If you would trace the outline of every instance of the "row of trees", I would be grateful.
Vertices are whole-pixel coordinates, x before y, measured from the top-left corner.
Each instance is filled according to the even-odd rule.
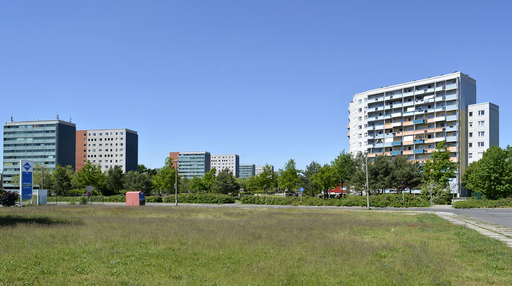
[[[313,196],[338,186],[350,186],[350,191],[362,194],[366,189],[367,169],[370,185],[370,191],[375,194],[382,193],[389,188],[401,193],[405,188],[410,190],[420,186],[435,183],[442,189],[447,188],[450,178],[454,178],[459,164],[450,160],[450,155],[444,142],[440,142],[430,158],[422,165],[409,161],[403,156],[379,156],[370,158],[367,166],[367,159],[363,153],[352,155],[344,151],[328,164],[322,165],[314,161],[307,165],[304,170],[298,169],[294,160],[290,159],[283,168],[276,172],[267,164],[263,169],[262,173],[251,178],[235,178],[227,168],[218,173],[216,169],[212,169],[200,178],[196,176],[190,180],[179,176],[177,184],[179,192],[185,192],[234,193],[242,189],[246,191],[260,191],[266,188],[271,191],[296,192],[300,187],[304,188],[304,195]],[[123,191],[143,191],[147,194],[153,192],[173,194],[176,181],[176,170],[171,160],[167,158],[163,167],[158,169],[149,169],[140,164],[138,170],[123,173],[120,167],[111,168],[105,173],[101,172],[100,166],[89,162],[80,170],[75,172],[70,166],[65,167],[59,166],[52,172],[45,171],[39,166],[35,166],[34,173],[34,187],[41,186],[59,195],[67,194],[89,185],[93,186],[96,191],[104,195],[118,194]],[[470,166],[469,171],[477,176],[482,176]],[[474,179],[468,186],[477,186],[478,180]],[[511,151],[507,149],[507,155],[509,159]]]
[[[462,178],[463,187],[473,192],[478,192],[487,196],[487,198],[494,199],[504,198],[512,196],[512,149],[509,145],[504,149],[497,146],[492,146],[483,153],[483,157],[479,160],[471,163],[466,170]]]

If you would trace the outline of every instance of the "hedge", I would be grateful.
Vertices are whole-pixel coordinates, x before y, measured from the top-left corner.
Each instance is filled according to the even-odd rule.
[[[455,208],[467,209],[472,208],[503,208],[512,207],[512,198],[504,198],[495,200],[483,199],[479,200],[471,198],[467,198],[467,200],[465,201],[459,201],[455,202]]]
[[[192,193],[185,193],[183,194],[178,194],[178,203],[191,203],[214,204],[220,204],[235,203],[235,198],[227,195],[219,194],[200,193],[196,194]],[[163,201],[167,203],[171,203],[175,202],[175,197],[176,196],[173,195],[163,198]]]
[[[313,197],[304,197],[301,204],[300,197],[269,197],[267,203],[270,205],[292,205],[297,206],[301,205],[306,206],[356,206],[363,207],[367,206],[367,200],[366,196],[349,195],[339,199],[334,198],[328,199],[324,199]],[[426,207],[430,205],[430,202],[424,200],[419,197],[409,194],[404,196],[395,194],[385,194],[387,195],[370,196],[370,207]],[[241,200],[241,204],[265,204],[265,196],[244,196]]]

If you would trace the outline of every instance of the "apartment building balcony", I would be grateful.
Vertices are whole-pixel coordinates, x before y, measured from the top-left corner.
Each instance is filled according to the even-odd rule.
[[[401,153],[403,153],[403,155],[412,155],[413,154],[413,150],[405,150]]]
[[[384,147],[392,147],[392,142],[385,142],[384,145]]]
[[[433,123],[435,121],[434,118],[429,118],[425,121],[428,123]]]
[[[395,112],[391,114],[392,116],[390,117],[394,118],[398,117],[402,117],[402,112]]]
[[[423,144],[424,142],[424,140],[423,139],[420,139],[412,141],[415,143],[413,144]]]
[[[371,117],[369,116],[367,120],[368,120],[368,122],[379,120],[383,120],[385,118],[382,116],[371,116]]]
[[[384,119],[387,119],[391,118],[391,114],[385,114],[384,117]]]
[[[441,107],[436,107],[435,110],[436,112],[445,111],[446,109],[446,107],[444,106],[439,106]]]
[[[394,137],[393,133],[387,133],[383,136],[386,138],[393,138]]]
[[[426,89],[426,93],[433,93],[435,90],[433,87],[431,88]]]
[[[384,106],[376,106],[372,107],[368,107],[368,111],[382,111],[384,108]]]
[[[402,126],[402,122],[393,122],[392,124],[391,122],[391,127],[398,127]]]
[[[416,124],[424,124],[425,122],[425,120],[423,119],[417,119],[419,120],[414,120],[413,123]]]
[[[457,115],[449,115],[451,116],[446,116],[446,121],[456,121],[457,119]]]
[[[403,115],[405,117],[410,116],[414,116],[415,112],[414,111],[410,111],[408,112],[404,112]]]
[[[455,142],[457,141],[457,137],[455,136],[447,136],[446,138],[446,142]]]
[[[367,155],[369,158],[383,155],[383,153],[381,152],[377,152],[375,153],[370,153]]]
[[[413,121],[406,121],[401,124],[404,126],[410,126],[414,125]]]
[[[374,144],[374,147],[372,148],[383,148],[384,147],[384,143],[378,143]]]
[[[385,111],[386,110],[388,110],[393,108],[393,105],[387,104],[384,106]]]
[[[413,149],[413,154],[423,154],[424,153],[424,149],[415,149],[414,151]]]
[[[450,132],[459,130],[458,129],[457,126],[450,126],[452,127],[448,126],[450,127],[446,127],[446,132]]]
[[[394,135],[397,136],[402,136],[403,134],[403,132],[395,132]]]
[[[458,88],[457,87],[457,84],[455,83],[451,83],[453,84],[447,84],[445,90],[449,90]]]
[[[413,145],[413,141],[404,141],[403,143],[404,147],[406,145]]]
[[[428,138],[430,139],[425,139],[425,143],[434,143],[435,142],[434,138]]]
[[[455,146],[451,146],[453,147],[447,147],[447,151],[448,150],[451,152],[457,152],[457,147]]]
[[[384,125],[382,123],[381,125],[377,125],[373,126],[375,127],[375,130],[383,130],[384,129]]]
[[[384,124],[385,128],[391,128],[392,127],[392,123],[386,123]]]
[[[434,118],[434,122],[446,121],[446,116],[439,116]]]
[[[450,100],[455,100],[457,99],[457,95],[456,93],[454,94],[446,95],[445,97],[447,101]]]
[[[395,142],[391,142],[391,146],[401,146],[402,145],[402,141],[393,141]]]
[[[380,139],[384,138],[384,134],[376,134],[375,133],[374,138],[379,139]]]
[[[451,156],[450,161],[455,162],[459,161],[458,160],[457,157],[452,157]]]
[[[457,109],[457,105],[455,104],[450,104],[452,105],[447,105],[445,110],[448,111],[458,110]]]
[[[435,151],[435,149],[424,149],[425,151],[425,153],[431,153]]]
[[[403,93],[403,97],[414,95],[414,93],[412,90],[411,92],[407,92]]]
[[[446,128],[444,127],[437,127],[436,129],[435,127],[435,132],[445,132],[446,130]]]
[[[347,127],[347,129],[350,129],[350,124],[348,124]]]
[[[392,95],[387,95],[383,98],[386,100],[398,99],[403,97],[403,95],[401,94],[396,94]]]
[[[391,154],[393,156],[397,155],[401,155],[402,153],[402,151],[392,151]]]
[[[409,135],[413,135],[415,131],[416,130],[413,130],[409,131],[404,131],[403,134],[404,136]]]
[[[351,138],[350,137],[350,132],[347,132],[347,137]]]
[[[414,101],[407,101],[409,102],[404,102],[403,105],[403,107],[406,107],[414,105]]]
[[[437,142],[435,143],[440,142],[446,139],[445,137],[436,137],[434,140],[434,142]]]

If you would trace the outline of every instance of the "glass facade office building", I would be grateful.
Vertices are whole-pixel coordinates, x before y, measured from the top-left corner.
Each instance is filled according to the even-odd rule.
[[[75,167],[75,138],[76,127],[73,123],[57,120],[16,122],[7,122],[4,126],[3,139],[3,187],[7,190],[19,190],[19,186],[15,185],[11,183],[12,177],[19,174],[20,170],[20,160],[29,160],[34,162],[34,164],[40,164],[51,170],[52,170],[58,165]]]
[[[210,164],[211,164],[210,160],[211,156],[209,152],[180,152],[178,156],[178,165],[179,175],[180,175],[191,180],[194,176],[198,176],[200,178],[207,172],[210,170]]]
[[[255,165],[253,164],[243,164],[239,165],[239,178],[249,178],[254,176],[255,174]]]

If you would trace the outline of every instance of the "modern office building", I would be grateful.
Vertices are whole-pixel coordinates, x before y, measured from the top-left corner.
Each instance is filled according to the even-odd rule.
[[[3,142],[3,187],[7,190],[19,190],[19,186],[11,184],[12,177],[20,174],[20,160],[29,160],[34,162],[34,164],[41,164],[52,171],[58,164],[65,166],[69,165],[75,168],[75,138],[76,127],[74,123],[57,120],[33,120],[35,121],[15,122],[8,122],[4,125]]]
[[[249,178],[255,176],[255,165],[253,164],[240,164],[239,167],[239,178]]]
[[[499,107],[496,105],[488,102],[486,103],[481,103],[468,106],[468,164],[481,159],[484,151],[494,145],[499,147]]]
[[[348,136],[350,145],[349,149],[351,153],[368,152],[369,162],[377,155],[404,155],[410,160],[424,162],[434,150],[437,143],[445,140],[451,156],[451,160],[460,162],[459,176],[463,174],[468,164],[468,150],[475,147],[469,147],[469,121],[475,124],[474,119],[468,120],[469,110],[479,110],[476,101],[476,80],[460,72],[453,73],[381,88],[355,94],[349,105],[349,113]],[[496,128],[488,129],[487,133],[490,138],[498,138],[496,124]],[[460,185],[456,184],[458,188],[458,194],[465,196]],[[490,139],[489,144],[498,144],[495,139]],[[483,151],[489,146],[484,146],[477,151]],[[497,112],[492,120],[497,121]],[[496,105],[489,104],[489,109]]]
[[[203,151],[197,151],[193,152],[179,152],[178,161],[178,174],[186,178],[191,179],[195,176],[201,177],[210,170],[210,160],[211,156],[209,152]]]
[[[76,169],[79,170],[84,166],[87,161],[100,165],[102,171],[104,172],[111,168],[118,166],[122,167],[123,172],[134,171],[138,170],[138,136],[137,132],[129,129],[97,129],[93,130],[80,130],[76,131],[76,145],[75,149],[76,163]]]
[[[235,154],[226,154],[224,155],[211,155],[211,160],[210,169],[212,168],[216,168],[216,175],[218,175],[220,171],[225,170],[223,169],[228,168],[233,174],[237,179],[239,176],[239,156]]]
[[[264,168],[267,165],[256,165],[255,168],[255,175],[258,175],[262,173]],[[273,165],[269,165],[271,168],[272,172],[274,172],[274,167]]]

